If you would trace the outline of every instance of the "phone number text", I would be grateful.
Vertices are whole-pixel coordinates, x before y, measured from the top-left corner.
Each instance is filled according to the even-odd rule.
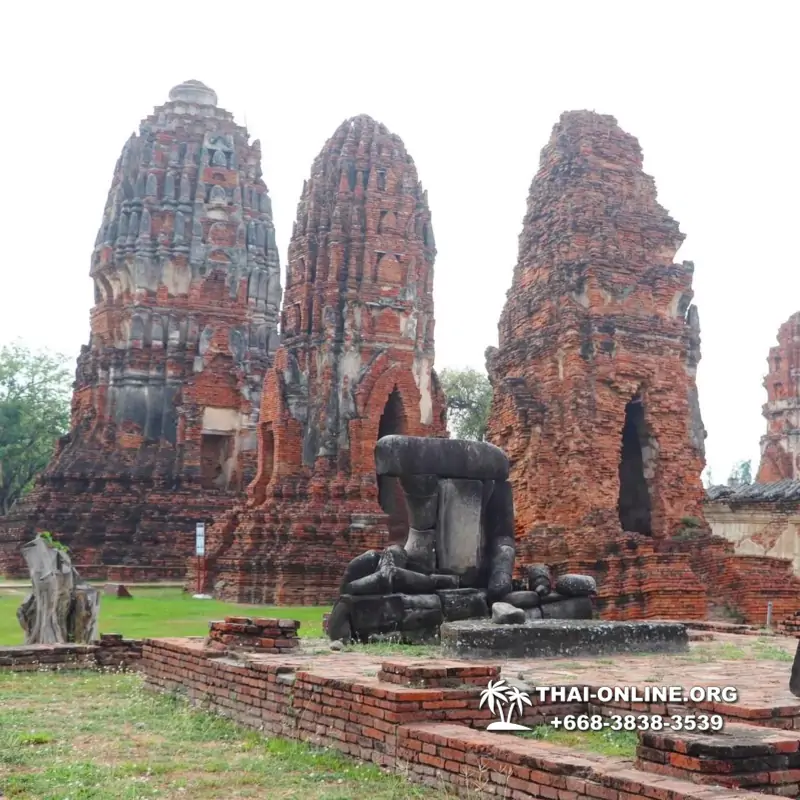
[[[554,728],[569,731],[598,731],[602,730],[623,731],[656,731],[663,730],[682,731],[715,732],[721,731],[724,726],[724,718],[719,715],[673,715],[669,716],[657,715],[616,715],[604,716],[597,714],[593,715],[570,715],[552,718],[549,724]]]

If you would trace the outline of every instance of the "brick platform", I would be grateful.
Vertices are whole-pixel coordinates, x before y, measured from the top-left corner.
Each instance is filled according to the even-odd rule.
[[[300,621],[288,619],[239,617],[229,616],[223,621],[214,621],[210,623],[210,628],[207,642],[212,648],[220,650],[237,649],[265,652],[280,652],[296,648],[299,643],[297,632],[300,626]]]
[[[730,724],[721,733],[713,735],[683,732],[645,733],[640,735],[636,765],[643,770],[663,775],[691,780],[696,783],[751,789],[764,793],[796,797],[800,791],[800,732],[777,732],[755,726]]]
[[[501,673],[497,665],[453,661],[396,658],[381,660],[364,653],[310,654],[300,650],[283,654],[239,654],[235,660],[218,654],[194,639],[145,640],[141,667],[149,688],[184,694],[190,702],[272,735],[302,740],[391,768],[401,768],[412,780],[440,787],[446,783],[462,797],[565,800],[592,798],[596,800],[751,800],[765,795],[711,785],[700,786],[691,768],[683,778],[651,772],[659,756],[639,761],[589,754],[539,741],[481,730],[494,718],[478,705],[481,688]],[[781,708],[786,692],[773,689],[774,680],[787,684],[786,663],[765,664],[766,680],[756,682],[773,716],[755,717],[754,695],[734,705],[714,704],[708,708],[730,720],[752,717],[752,722],[768,726],[782,714],[800,727],[800,705]],[[625,657],[617,664],[581,661],[595,671],[583,685],[645,685],[643,669],[653,669],[659,657]],[[742,665],[738,674],[726,680],[731,662],[695,665],[694,671],[676,665],[658,681],[663,685],[733,685],[753,664]],[[534,668],[536,685],[577,685],[565,676],[578,662],[514,660],[503,669],[509,681]],[[622,708],[575,703],[543,706],[535,694],[520,721],[532,727],[557,715],[620,711]],[[784,755],[800,735],[761,728],[747,740],[770,744],[776,755]],[[791,785],[775,766],[760,788],[775,794]],[[636,712],[667,713],[669,709],[628,704]],[[658,750],[641,740],[641,747]]]

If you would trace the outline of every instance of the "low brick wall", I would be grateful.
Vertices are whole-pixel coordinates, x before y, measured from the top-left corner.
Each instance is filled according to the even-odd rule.
[[[65,669],[91,669],[96,665],[95,656],[96,647],[92,645],[80,644],[56,644],[54,645],[34,645],[6,646],[0,647],[0,671],[36,671],[42,669],[60,670]]]
[[[109,668],[120,669],[133,669],[137,667],[142,655],[142,640],[126,640],[119,634],[103,634],[99,641],[89,644],[63,644],[4,646],[0,647],[0,671],[26,671]]]
[[[788,636],[792,636],[800,638],[800,611],[796,611],[795,613],[779,622],[776,627],[778,633]]]
[[[636,766],[648,772],[689,780],[701,784],[713,784],[735,788],[746,788],[768,794],[796,797],[800,791],[800,733],[773,730],[747,725],[728,724],[724,736],[684,732],[641,733]]]
[[[229,616],[223,621],[211,621],[209,627],[209,634],[207,642],[211,647],[218,650],[237,649],[264,652],[280,652],[296,648],[299,643],[297,632],[301,624],[298,620],[271,618],[254,618]]]
[[[266,733],[304,741],[404,772],[412,780],[440,788],[446,785],[463,797],[568,800],[733,800],[732,790],[654,774],[635,768],[634,761],[588,754],[529,739],[483,731],[494,716],[479,705],[480,690],[499,672],[499,667],[460,662],[393,659],[383,662],[376,675],[367,676],[342,654],[309,658],[289,653],[282,657],[253,654],[229,658],[204,647],[203,643],[184,639],[145,640],[141,666],[148,688],[183,694],[192,703]],[[534,707],[525,709],[524,723],[533,726],[553,717],[585,712],[586,704],[538,706],[534,695]],[[755,800],[764,794],[737,792],[737,800]]]
[[[142,640],[123,639],[122,634],[103,634],[99,641],[95,643],[95,660],[99,667],[122,669],[131,669],[137,666],[142,656]]]
[[[140,566],[93,564],[78,564],[74,565],[79,574],[84,580],[95,581],[105,581],[115,583],[133,584],[138,583],[158,583],[162,582],[181,583],[185,580],[186,570],[183,561],[165,566],[153,565],[138,567]]]

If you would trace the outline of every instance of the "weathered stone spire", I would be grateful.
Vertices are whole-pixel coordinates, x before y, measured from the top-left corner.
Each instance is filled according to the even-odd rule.
[[[279,267],[270,200],[260,171],[260,148],[218,103],[215,92],[194,79],[172,88],[168,102],[156,108],[127,142],[117,163],[91,260],[95,293],[90,342],[79,357],[72,408],[72,426],[33,496],[0,525],[0,542],[13,549],[36,529],[47,529],[70,546],[81,574],[101,573],[108,565],[129,564],[181,576],[192,547],[194,525],[225,509],[253,476],[256,461],[255,434],[263,376],[278,341],[276,331],[281,295]]]
[[[792,315],[779,329],[777,346],[770,348],[768,363],[768,373],[763,382],[769,397],[762,410],[767,422],[767,432],[761,441],[761,460],[756,480],[760,483],[789,479],[800,480],[800,312]]]
[[[433,371],[433,268],[435,252],[427,199],[401,139],[366,115],[343,121],[314,161],[309,180],[304,183],[290,246],[281,326],[282,342],[266,380],[261,413],[258,475],[249,489],[250,506],[236,511],[212,532],[211,544],[217,546],[208,586],[224,582],[223,596],[258,602],[315,602],[336,596],[342,571],[352,556],[385,541],[387,523],[392,536],[406,538],[405,502],[393,478],[376,485],[374,450],[378,437],[389,434],[446,435],[444,399]]]

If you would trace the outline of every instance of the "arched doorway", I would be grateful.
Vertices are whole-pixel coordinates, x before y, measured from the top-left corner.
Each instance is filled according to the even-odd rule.
[[[378,476],[378,500],[381,507],[388,516],[389,537],[391,542],[405,542],[408,531],[408,514],[403,491],[398,478],[386,476]],[[400,394],[395,384],[387,400],[379,422],[378,433],[378,439],[388,435],[401,435],[407,433],[407,422]]]
[[[620,521],[623,531],[652,535],[651,500],[648,482],[645,472],[645,454],[650,438],[646,426],[642,399],[637,394],[625,407],[625,420],[622,431],[621,454],[619,465],[619,497],[618,506]]]

